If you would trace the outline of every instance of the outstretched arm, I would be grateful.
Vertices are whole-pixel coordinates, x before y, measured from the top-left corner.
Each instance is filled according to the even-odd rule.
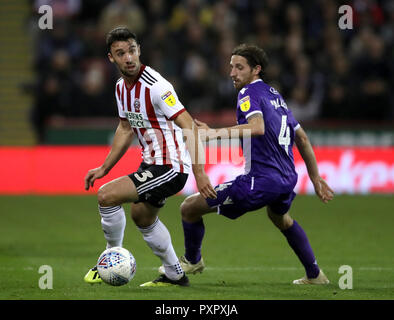
[[[205,161],[205,151],[199,137],[197,127],[194,123],[192,118],[186,110],[176,117],[174,121],[183,131],[183,135],[186,136],[186,144],[192,159],[192,167],[193,173],[195,177],[198,190],[204,198],[216,198],[216,192],[211,184],[210,180],[206,174],[204,169]]]
[[[252,136],[256,136],[265,134],[265,127],[263,118],[261,114],[256,114],[251,116],[247,119],[248,123],[229,127],[215,129],[211,128],[205,123],[196,119],[194,121],[205,138],[205,140],[217,139],[219,137],[223,138],[224,137],[231,137],[233,131],[237,131],[237,137]]]
[[[101,178],[106,175],[121,158],[125,153],[128,149],[132,141],[133,137],[133,132],[127,119],[121,119],[115,133],[111,149],[104,162],[100,167],[93,169],[89,170],[85,178],[85,190],[89,190],[90,187],[93,187],[95,180]]]
[[[306,165],[309,177],[313,184],[316,193],[321,200],[325,203],[333,199],[334,192],[328,185],[324,179],[320,177],[318,169],[317,163],[313,149],[308,137],[304,130],[300,127],[296,132],[295,137],[295,142],[298,149]]]

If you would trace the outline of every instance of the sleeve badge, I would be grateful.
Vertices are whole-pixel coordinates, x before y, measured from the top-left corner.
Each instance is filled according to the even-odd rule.
[[[161,98],[164,102],[165,101],[166,104],[171,107],[175,105],[176,104],[176,100],[174,96],[171,91],[166,92],[163,96],[162,94]]]
[[[239,99],[239,103],[241,111],[246,112],[249,110],[251,105],[250,104],[250,100],[249,96],[246,96],[240,100]]]

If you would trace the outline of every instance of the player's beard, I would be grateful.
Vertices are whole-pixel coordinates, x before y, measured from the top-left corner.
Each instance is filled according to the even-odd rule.
[[[239,90],[243,88],[244,85],[241,81],[237,80],[239,81],[234,81],[233,84],[235,88],[235,89]]]
[[[126,69],[122,69],[120,70],[122,74],[122,75],[128,78],[132,78],[138,73],[136,72],[131,72]]]
[[[134,78],[138,73],[140,69],[140,65],[135,64],[135,67],[132,72],[127,69],[127,65],[125,68],[121,68],[120,71],[122,74],[124,76],[128,78]]]
[[[238,79],[233,79],[233,83],[234,87],[238,90],[240,90],[245,86],[253,81],[253,77],[251,75],[249,76],[242,79],[244,80]]]

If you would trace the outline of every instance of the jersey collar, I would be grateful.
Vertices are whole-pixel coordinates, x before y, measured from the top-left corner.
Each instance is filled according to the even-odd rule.
[[[128,91],[132,90],[136,84],[139,80],[142,74],[146,67],[144,64],[141,64],[141,66],[138,74],[135,80],[129,88],[127,84],[126,85],[126,81],[125,80],[125,85]]]
[[[257,79],[253,81],[250,83],[248,84],[252,84],[260,81],[262,82],[264,81],[260,78],[258,79]]]

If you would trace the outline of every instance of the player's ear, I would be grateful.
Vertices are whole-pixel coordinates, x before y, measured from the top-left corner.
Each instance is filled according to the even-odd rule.
[[[260,71],[261,73],[262,67],[260,65],[256,65],[253,69],[253,71],[255,75],[259,75]]]
[[[114,63],[115,62],[112,56],[111,51],[110,53],[109,51],[107,55],[111,63]]]

